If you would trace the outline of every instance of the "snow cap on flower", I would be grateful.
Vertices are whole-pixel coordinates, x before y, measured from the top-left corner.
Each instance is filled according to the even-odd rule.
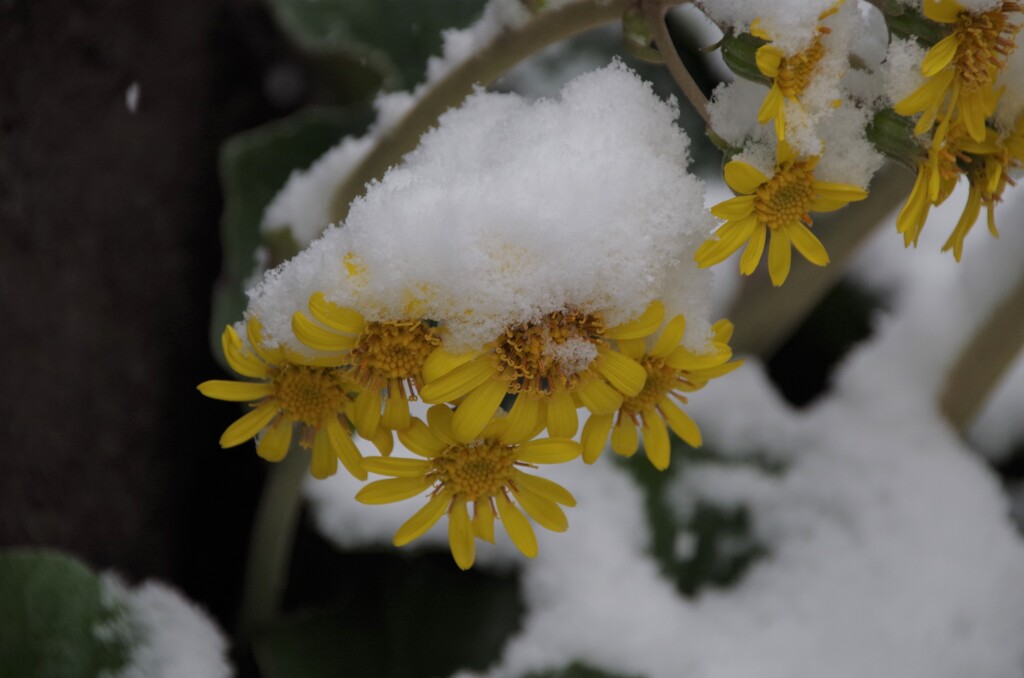
[[[329,230],[302,253],[271,272],[250,293],[250,313],[260,317],[268,340],[303,351],[291,330],[292,317],[318,290],[336,305],[357,308],[369,321],[425,317],[446,327],[446,343],[452,351],[473,349],[495,338],[509,323],[524,322],[563,308],[599,310],[610,325],[636,317],[657,297],[671,314],[684,313],[689,321],[685,343],[698,351],[710,338],[708,276],[693,264],[693,251],[709,234],[714,222],[703,209],[702,183],[687,173],[689,141],[675,123],[678,111],[675,101],[661,101],[648,85],[620,62],[567,83],[558,100],[526,101],[515,95],[476,92],[458,109],[447,112],[416,149],[352,204],[346,223]],[[671,288],[666,276],[674,268]]]

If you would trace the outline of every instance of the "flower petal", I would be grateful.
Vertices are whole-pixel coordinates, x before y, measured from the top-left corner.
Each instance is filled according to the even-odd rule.
[[[620,455],[629,457],[636,453],[639,446],[639,440],[636,427],[630,417],[620,415],[617,422],[612,430],[611,442],[613,451]]]
[[[243,376],[258,378],[267,378],[268,374],[266,365],[250,353],[244,350],[242,341],[232,326],[227,325],[221,337],[223,353],[230,367],[237,373]]]
[[[710,210],[713,215],[721,219],[732,220],[740,219],[752,213],[754,209],[755,195],[741,195],[726,200],[712,207]]]
[[[427,458],[432,458],[438,456],[449,446],[436,435],[436,430],[433,430],[417,418],[413,418],[408,429],[397,433],[400,442],[408,449],[414,453]]]
[[[338,465],[338,457],[325,430],[320,429],[314,437],[310,468],[311,475],[319,481],[336,474]],[[360,471],[365,478],[365,473]]]
[[[922,11],[925,16],[933,21],[944,23],[955,23],[959,15],[965,9],[960,3],[955,0],[924,0],[922,8]]]
[[[443,405],[436,405],[427,410],[427,420],[431,433],[447,446],[457,446],[458,442],[454,435],[452,426],[453,416],[453,412],[450,407]]]
[[[381,392],[377,389],[366,389],[359,393],[355,400],[355,408],[353,414],[353,422],[360,435],[366,439],[372,439],[376,433],[381,419]]]
[[[479,499],[474,502],[474,514],[472,522],[473,531],[477,537],[492,544],[495,542],[494,533],[494,525],[495,515],[489,498]]]
[[[582,381],[577,387],[575,393],[583,405],[594,415],[611,414],[620,408],[623,401],[623,395],[617,391],[601,379],[592,378]]]
[[[246,382],[226,380],[209,380],[198,385],[197,389],[206,397],[223,401],[238,402],[246,402],[258,400],[273,394],[274,390],[273,382]]]
[[[676,315],[668,324],[662,332],[654,346],[650,352],[650,356],[662,358],[666,356],[680,344],[685,333],[686,325],[685,317],[682,315]]]
[[[414,478],[423,478],[430,468],[430,462],[418,459],[404,457],[366,457],[361,460],[361,465],[364,470],[370,473],[395,477]]]
[[[402,477],[373,481],[366,485],[355,495],[355,499],[361,503],[373,505],[392,503],[405,500],[420,494],[430,487],[432,483],[421,475],[420,477]]]
[[[434,381],[426,384],[420,390],[420,395],[427,403],[436,403],[451,402],[465,395],[491,378],[496,377],[492,356],[486,354],[482,354],[471,361],[460,366]]]
[[[398,431],[403,430],[409,427],[411,421],[410,417],[409,402],[401,388],[391,388],[388,397],[384,403],[384,411],[381,420],[384,426],[391,430]]]
[[[516,459],[525,463],[540,464],[554,464],[568,462],[580,456],[582,452],[582,446],[574,440],[562,438],[545,438],[527,442],[520,445],[516,452]]]
[[[506,444],[522,442],[531,438],[542,428],[541,399],[521,392],[517,396],[506,419],[507,426],[501,437],[501,441]]]
[[[662,397],[658,402],[657,407],[669,426],[676,435],[692,447],[700,447],[702,443],[702,438],[698,425],[668,397]]]
[[[700,268],[705,268],[722,262],[749,240],[756,228],[765,228],[765,226],[758,223],[754,215],[750,215],[740,220],[727,222],[713,234],[712,238],[702,243],[695,253],[694,258]]]
[[[517,470],[514,475],[514,482],[522,488],[560,504],[571,507],[576,505],[576,501],[572,494],[558,483],[539,476],[531,475]]]
[[[620,392],[627,396],[636,396],[643,388],[647,375],[646,370],[636,361],[618,352],[606,347],[598,347],[599,358],[593,364],[595,370]]]
[[[738,193],[746,195],[753,194],[760,185],[769,180],[762,172],[746,162],[734,160],[726,164],[723,171],[725,181],[732,189]]]
[[[481,352],[472,352],[454,355],[441,348],[435,348],[425,360],[422,370],[423,379],[427,382],[434,381],[481,355]]]
[[[553,501],[524,489],[513,489],[513,493],[520,505],[531,518],[544,528],[556,532],[565,532],[568,528],[568,521],[563,510]]]
[[[285,417],[281,417],[279,421],[265,431],[257,443],[257,453],[260,457],[269,462],[279,462],[286,456],[289,451],[292,436],[293,422]]]
[[[447,510],[451,498],[448,493],[440,492],[432,498],[397,530],[392,543],[397,547],[403,546],[421,536],[433,526]]]
[[[739,266],[740,272],[744,275],[750,275],[756,270],[764,251],[768,228],[755,228],[741,257]]]
[[[292,329],[297,339],[306,346],[315,350],[330,352],[346,351],[354,346],[357,338],[355,336],[340,334],[324,328],[305,316],[301,311],[297,311],[292,318]]]
[[[551,436],[561,438],[570,438],[574,436],[578,428],[578,421],[576,406],[570,393],[564,390],[553,391],[548,399],[547,406],[547,414],[546,418],[548,431]]]
[[[454,560],[460,569],[467,570],[473,565],[475,558],[475,540],[465,500],[457,497],[452,504],[449,514],[449,543]]]
[[[532,558],[537,555],[537,544],[535,535],[531,526],[525,517],[503,494],[498,494],[497,500],[499,515],[504,526],[512,541],[521,553],[528,557]]]
[[[789,237],[794,247],[810,262],[818,266],[826,266],[830,261],[824,246],[806,225],[800,222],[794,222],[784,226],[783,229]]]
[[[783,284],[788,276],[791,264],[791,247],[789,237],[784,229],[776,229],[772,231],[769,247],[769,273],[774,286],[779,286]]]
[[[927,53],[921,64],[920,70],[923,75],[927,77],[933,76],[951,63],[955,56],[961,41],[960,36],[955,32],[941,40],[931,47]]]
[[[327,301],[323,292],[316,292],[310,297],[308,305],[310,312],[316,320],[329,327],[340,332],[357,335],[364,330],[366,323],[362,315],[356,310],[338,305]]]
[[[231,424],[223,433],[219,442],[222,448],[230,448],[241,444],[253,438],[276,417],[280,410],[275,403],[270,402],[262,405],[252,410]]]
[[[583,459],[585,463],[590,464],[595,463],[606,446],[613,420],[613,413],[603,415],[593,415],[585,422],[581,438],[583,449]]]
[[[454,413],[452,421],[452,429],[456,439],[462,442],[469,442],[478,437],[488,423],[492,420],[507,392],[508,384],[504,381],[492,379],[486,381],[468,394],[459,404]]]
[[[671,452],[671,445],[668,434],[668,430],[661,416],[653,409],[644,411],[643,422],[643,434],[645,451],[648,459],[657,470],[666,470],[670,464]]]
[[[663,303],[658,300],[653,300],[639,316],[629,321],[605,330],[603,337],[610,339],[637,339],[646,337],[654,333],[662,323],[665,311]]]
[[[768,77],[773,78],[778,75],[780,65],[785,55],[781,49],[774,45],[768,44],[761,47],[756,51],[755,56],[756,64],[761,73]]]

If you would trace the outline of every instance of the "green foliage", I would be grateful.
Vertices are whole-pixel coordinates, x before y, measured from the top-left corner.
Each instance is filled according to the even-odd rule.
[[[599,669],[594,668],[589,665],[582,662],[577,661],[565,667],[554,670],[539,672],[532,672],[523,676],[522,678],[644,678],[639,674],[633,674],[627,675],[607,672]]]
[[[366,70],[375,72],[386,89],[410,89],[424,79],[426,61],[429,57],[440,53],[442,42],[441,33],[444,29],[467,26],[480,15],[485,0],[372,0],[268,0],[276,20],[293,43],[350,87],[354,78],[367,78]]]
[[[915,40],[924,47],[930,47],[945,37],[947,31],[943,26],[924,17],[919,11],[893,0],[883,0],[877,5],[885,16],[887,25],[892,36]]]
[[[225,206],[221,222],[221,237],[224,260],[221,276],[214,288],[210,334],[212,354],[224,364],[220,346],[220,337],[225,325],[239,320],[247,302],[242,284],[255,268],[255,251],[261,243],[260,224],[265,208],[283,185],[293,170],[307,167],[344,136],[362,130],[369,121],[369,112],[364,109],[352,111],[337,109],[310,109],[232,137],[221,148],[219,163]],[[298,250],[287,231],[279,231],[265,241],[274,263],[287,259]]]
[[[496,660],[507,638],[518,629],[522,609],[518,593],[518,579],[513,575],[492,575],[479,572],[460,572],[446,555],[438,557],[420,557],[409,563],[397,555],[386,559],[370,557],[374,582],[367,581],[363,591],[342,588],[335,607],[304,610],[284,616],[267,631],[254,637],[253,648],[263,678],[326,678],[342,675],[381,678],[421,678],[450,674],[459,669],[482,670]],[[360,565],[360,557],[347,553],[345,562],[351,577]]]
[[[692,595],[709,586],[726,587],[735,583],[754,562],[765,554],[765,549],[753,539],[748,511],[742,507],[725,507],[699,501],[685,520],[679,518],[671,506],[667,494],[676,473],[686,473],[688,468],[701,464],[728,464],[747,463],[758,467],[769,473],[779,472],[779,466],[753,455],[745,461],[725,460],[706,448],[695,450],[673,436],[673,454],[671,468],[662,472],[654,468],[642,453],[622,461],[644,491],[647,514],[652,532],[652,554],[659,563],[664,575],[675,582],[677,588],[683,595]],[[695,541],[691,553],[677,554],[678,537],[686,532]]]
[[[899,115],[890,109],[883,109],[876,114],[866,130],[867,139],[882,153],[915,171],[917,167],[917,160],[925,154],[926,150],[919,142],[914,135],[914,121],[910,118]]]
[[[127,648],[115,642],[100,640],[95,633],[96,626],[109,621],[117,612],[104,606],[101,594],[101,583],[97,575],[73,558],[53,552],[17,550],[0,553],[0,672],[5,676],[20,676],[36,678],[93,678],[105,670],[114,671],[120,669],[127,659]]]
[[[756,62],[756,51],[767,42],[748,33],[737,34],[728,32],[721,41],[722,56],[727,66],[736,74],[749,80],[771,86],[771,80],[759,71]]]

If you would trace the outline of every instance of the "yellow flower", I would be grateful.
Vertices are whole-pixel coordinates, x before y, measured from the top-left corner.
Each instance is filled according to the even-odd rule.
[[[773,44],[764,45],[756,51],[756,64],[761,73],[772,79],[771,88],[758,112],[758,122],[763,125],[774,119],[774,128],[779,141],[785,141],[785,103],[787,99],[799,105],[799,98],[807,88],[824,53],[821,36],[830,30],[825,27],[819,27],[818,33],[809,47],[789,57],[779,48]]]
[[[960,134],[948,135],[941,145],[929,147],[926,157],[918,161],[918,171],[914,186],[907,200],[897,218],[897,232],[903,234],[905,246],[916,246],[932,206],[937,206],[946,200],[955,187],[961,172],[958,163],[958,158],[966,158],[959,147],[964,139]]]
[[[1006,170],[1020,163],[1006,143],[1000,143],[994,130],[988,129],[985,142],[964,144],[964,149],[969,155],[964,171],[969,183],[969,194],[964,210],[953,232],[943,247],[942,252],[952,250],[956,261],[960,261],[962,255],[964,239],[978,219],[982,208],[986,208],[988,229],[994,238],[999,235],[996,225],[994,212],[996,204],[1001,201],[1003,191],[1008,183],[1013,183]]]
[[[998,75],[1006,65],[1006,58],[1015,48],[1014,38],[1020,27],[1019,19],[1013,22],[1010,16],[1021,12],[1021,5],[1016,2],[1002,2],[998,8],[978,13],[968,11],[955,0],[925,0],[923,8],[925,16],[934,21],[951,25],[953,31],[928,51],[921,65],[921,72],[927,79],[915,92],[896,104],[894,110],[901,115],[922,114],[915,127],[916,135],[929,131],[938,119],[939,124],[934,133],[934,144],[940,145],[952,125],[961,124],[972,139],[981,143],[985,138],[985,121],[994,111],[1002,92],[994,87]]]
[[[280,348],[269,349],[263,344],[260,324],[253,316],[246,325],[251,350],[247,349],[233,327],[227,326],[222,336],[222,348],[229,364],[237,374],[260,381],[209,380],[197,386],[202,395],[219,400],[250,403],[253,409],[228,427],[220,439],[221,446],[227,448],[239,445],[263,433],[257,443],[257,454],[268,461],[277,462],[287,456],[295,424],[299,426],[299,445],[312,451],[311,474],[318,479],[335,474],[339,458],[353,476],[363,480],[367,475],[360,465],[361,455],[351,439],[344,413],[351,403],[348,393],[351,387],[343,372],[336,368],[297,363]]]
[[[353,421],[361,436],[371,439],[377,436],[380,424],[391,430],[403,430],[411,424],[408,401],[417,399],[417,392],[422,385],[422,368],[427,357],[440,343],[440,335],[436,327],[417,319],[398,321],[368,321],[356,310],[328,302],[323,293],[317,292],[310,298],[308,306],[315,322],[300,311],[293,316],[292,328],[297,338],[305,345],[326,355],[320,361],[344,367],[350,379],[358,384],[361,390],[355,401]]]
[[[671,449],[668,428],[693,447],[700,447],[702,440],[698,426],[673,400],[687,404],[685,394],[703,388],[710,379],[726,374],[741,365],[742,361],[728,362],[733,354],[728,344],[734,326],[727,320],[721,320],[713,326],[712,351],[702,354],[694,354],[681,345],[685,329],[685,317],[679,314],[670,322],[648,351],[645,340],[620,341],[620,348],[644,367],[648,377],[643,390],[636,396],[625,399],[617,414],[595,415],[589,418],[582,432],[583,456],[585,463],[594,463],[603,450],[611,432],[613,451],[624,456],[633,456],[639,447],[637,426],[642,429],[647,457],[656,468],[663,470],[669,466]]]
[[[537,541],[531,525],[513,500],[540,525],[550,530],[561,532],[568,528],[567,518],[559,505],[575,506],[575,498],[563,487],[549,480],[523,472],[520,468],[571,461],[581,455],[580,444],[570,439],[552,438],[529,441],[509,435],[507,421],[500,419],[491,422],[477,439],[468,443],[457,440],[453,430],[453,413],[446,405],[436,405],[427,412],[428,425],[414,418],[407,429],[397,433],[405,447],[424,459],[386,457],[363,459],[363,467],[369,472],[392,477],[368,483],[355,497],[364,504],[381,504],[402,501],[430,490],[427,503],[397,530],[393,540],[396,546],[402,546],[421,536],[445,514],[449,515],[449,544],[457,565],[464,570],[472,566],[475,559],[475,538],[494,542],[494,521],[497,514],[515,546],[527,557],[536,557]],[[470,503],[473,507],[472,519],[469,513]]]
[[[607,414],[619,409],[624,396],[634,396],[643,388],[646,372],[637,362],[615,349],[611,340],[640,339],[654,332],[662,322],[665,307],[656,300],[637,319],[606,329],[602,314],[571,310],[552,312],[536,321],[509,326],[498,338],[478,351],[456,356],[440,348],[430,355],[424,367],[426,384],[420,392],[425,401],[435,403],[460,401],[454,415],[453,426],[456,439],[466,442],[477,437],[508,395],[516,395],[508,417],[510,429],[518,436],[533,436],[545,425],[552,436],[568,438],[576,434],[578,426],[577,407],[581,404],[595,414]]]
[[[694,258],[700,267],[709,267],[726,259],[746,243],[739,270],[745,275],[752,274],[760,262],[769,231],[771,235],[768,257],[768,267],[773,284],[778,286],[784,283],[789,273],[791,262],[791,244],[810,262],[819,266],[827,265],[829,259],[824,247],[808,227],[812,222],[809,212],[824,212],[837,210],[850,202],[865,199],[868,191],[853,185],[818,181],[814,177],[814,170],[819,158],[799,159],[786,142],[779,142],[774,174],[770,179],[750,164],[734,160],[725,165],[724,177],[728,185],[740,195],[718,204],[711,209],[712,214],[727,221],[714,233],[715,239],[709,239],[698,248]]]

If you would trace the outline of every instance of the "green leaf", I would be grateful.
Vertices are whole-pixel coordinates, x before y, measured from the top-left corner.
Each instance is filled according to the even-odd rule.
[[[927,154],[927,150],[914,135],[914,119],[898,115],[891,109],[883,109],[876,114],[866,129],[866,137],[878,150],[916,172],[918,160]]]
[[[494,575],[478,571],[462,572],[455,567],[447,553],[406,559],[400,556],[361,556],[381,566],[373,569],[375,576],[384,578],[379,590],[375,583],[342,588],[333,608],[307,609],[284,616],[269,629],[253,638],[254,653],[262,678],[324,678],[340,676],[373,676],[377,678],[424,678],[450,674],[460,669],[482,670],[496,660],[508,637],[518,629],[522,612],[518,591],[518,579],[514,574]],[[348,553],[345,561],[348,574],[359,571],[359,555]],[[330,585],[321,586],[321,598],[330,596]]]
[[[728,33],[723,38],[721,42],[722,56],[727,66],[736,74],[746,79],[771,86],[771,79],[761,73],[756,64],[756,51],[768,42],[747,33],[736,34]]]
[[[221,236],[224,260],[221,276],[214,287],[211,318],[210,338],[213,355],[224,365],[220,347],[220,337],[225,325],[240,319],[246,303],[243,285],[255,268],[255,251],[261,243],[260,224],[265,208],[283,185],[293,170],[307,167],[346,135],[361,132],[371,117],[367,108],[353,109],[311,109],[231,137],[222,146],[219,159],[220,175],[225,204],[221,222]],[[291,257],[297,249],[286,233],[276,233],[273,241],[265,243],[271,251],[272,263]]]
[[[379,74],[386,89],[410,89],[424,79],[427,59],[440,53],[442,43],[441,31],[448,28],[467,26],[480,15],[486,0],[274,0],[267,0],[278,23],[289,38],[301,50],[340,77],[348,77],[353,69],[371,69]]]
[[[98,625],[109,621],[116,612],[105,607],[102,600],[100,578],[77,560],[54,552],[17,550],[0,553],[0,656],[5,676],[30,676],[34,678],[93,678],[105,670],[116,671],[127,661],[127,648],[111,641],[101,641],[94,632]]]

